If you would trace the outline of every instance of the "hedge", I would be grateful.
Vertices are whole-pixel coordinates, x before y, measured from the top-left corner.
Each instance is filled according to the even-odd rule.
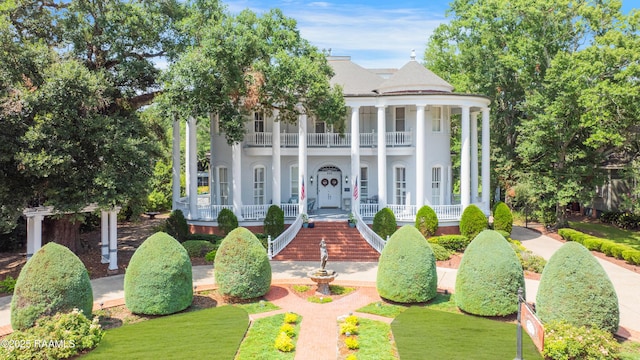
[[[204,240],[189,240],[182,243],[182,246],[186,249],[187,253],[190,258],[195,257],[203,257],[212,250],[216,249],[216,245],[215,245],[208,241]]]
[[[460,234],[472,240],[482,231],[488,228],[488,220],[487,218],[480,208],[473,204],[466,207],[462,213],[459,225]]]
[[[429,243],[442,245],[446,249],[453,252],[463,252],[469,244],[471,240],[465,236],[461,235],[441,235],[443,236],[432,237],[428,239]]]
[[[637,250],[627,245],[618,243],[613,241],[592,236],[573,229],[564,228],[558,230],[558,234],[567,241],[571,241],[579,243],[589,250],[601,252],[608,256],[609,256],[624,260],[633,265],[640,265],[640,250]]]

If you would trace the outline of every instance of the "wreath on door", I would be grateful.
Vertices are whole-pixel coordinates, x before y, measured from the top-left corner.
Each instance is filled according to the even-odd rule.
[[[329,182],[328,181],[326,178],[324,178],[321,180],[321,184],[325,187],[327,186]]]
[[[336,185],[337,187],[338,181],[338,180],[334,178],[332,179],[331,180],[331,185],[335,187]]]

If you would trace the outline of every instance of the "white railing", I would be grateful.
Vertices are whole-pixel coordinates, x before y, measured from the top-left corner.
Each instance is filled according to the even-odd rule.
[[[386,132],[386,145],[391,147],[400,146],[408,146],[412,145],[412,132]]]
[[[360,133],[360,146],[363,147],[373,147],[377,146],[377,135],[374,133]]]
[[[286,247],[295,237],[300,229],[302,225],[302,218],[300,214],[299,214],[294,222],[279,236],[275,239],[268,238],[268,246],[267,250],[268,254],[270,260]]]
[[[245,143],[250,146],[272,146],[272,136],[273,136],[271,132],[259,132],[257,133],[249,133],[245,134]]]
[[[294,218],[298,215],[299,211],[299,204],[295,203],[294,204],[288,203],[283,203],[285,204],[280,204],[280,208],[283,210],[285,219],[286,218]]]
[[[350,134],[326,133],[308,133],[307,136],[307,147],[348,147],[350,144]]]
[[[226,208],[233,211],[233,205],[198,205],[198,219],[206,220],[210,220],[217,221],[218,216],[221,210]]]
[[[396,220],[403,221],[414,221],[417,209],[415,205],[386,205],[391,209],[395,216]]]
[[[361,203],[360,206],[360,215],[364,218],[373,218],[378,211],[379,209],[379,205],[374,203]]]
[[[298,142],[299,138],[297,133],[282,133],[281,135],[280,133],[281,143],[281,147],[298,147]]]
[[[461,205],[431,205],[432,208],[436,213],[439,221],[446,220],[459,220],[461,216]]]
[[[376,234],[362,219],[359,214],[354,214],[356,221],[356,226],[360,233],[367,242],[377,251],[381,253],[384,248],[386,244],[386,241]]]
[[[351,133],[344,134],[334,133],[307,133],[307,147],[349,147],[351,144]],[[245,135],[244,143],[248,146],[255,147],[268,147],[272,146],[272,133],[268,132],[262,133],[249,133]],[[386,132],[386,145],[390,147],[405,146],[412,146],[412,132]],[[299,143],[298,133],[280,133],[281,147],[297,147]],[[377,133],[360,133],[360,147],[373,147],[377,146]]]
[[[261,205],[244,205],[241,207],[242,217],[246,220],[262,220],[265,218],[267,210],[270,205],[266,204]]]

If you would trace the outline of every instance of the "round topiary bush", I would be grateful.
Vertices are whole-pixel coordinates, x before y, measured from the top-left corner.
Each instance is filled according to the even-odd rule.
[[[245,228],[240,227],[230,232],[223,240],[215,255],[215,278],[221,294],[228,297],[238,299],[251,299],[265,295],[269,290],[271,283],[272,275],[271,266],[265,249],[255,235]]]
[[[168,234],[181,243],[185,241],[189,234],[189,227],[187,222],[182,211],[178,209],[173,211],[167,219],[165,223],[165,230]]]
[[[574,242],[568,242],[555,252],[549,260],[542,273],[536,300],[536,311],[542,322],[565,321],[574,326],[593,326],[613,333],[617,331],[619,323],[619,310],[617,294],[607,274],[592,254],[581,244]]]
[[[22,330],[34,326],[37,319],[43,316],[52,316],[58,313],[70,312],[75,308],[82,310],[87,317],[92,313],[93,299],[92,289],[88,273],[84,265],[78,257],[66,247],[52,242],[42,246],[24,266],[17,279],[11,304],[11,324],[14,330]]]
[[[381,297],[392,301],[404,303],[425,302],[435,297],[437,288],[437,274],[434,254],[431,248],[420,232],[413,226],[405,225],[393,234],[385,246],[379,258],[376,286]]]
[[[124,277],[125,304],[130,311],[137,314],[156,315],[162,315],[171,314],[183,310],[191,305],[193,299],[192,278],[192,265],[188,254],[184,247],[171,236],[163,232],[158,232],[146,239],[135,252],[131,258]]]
[[[268,210],[264,220],[264,232],[267,236],[271,236],[273,240],[280,235],[284,230],[284,212],[279,206],[275,205],[271,205]]]
[[[502,235],[492,230],[484,230],[468,246],[461,261],[456,278],[455,291],[456,305],[462,310],[469,313],[482,316],[506,316],[518,311],[518,288],[525,289],[524,275],[521,264],[511,246]]]
[[[477,206],[472,204],[466,207],[462,213],[460,221],[459,228],[461,235],[465,236],[469,239],[472,240],[482,231],[488,228],[488,222],[487,218],[482,211]]]
[[[438,228],[438,220],[436,212],[432,208],[427,205],[420,208],[416,215],[415,226],[425,238],[429,238],[435,234]]]
[[[513,216],[509,207],[503,202],[498,202],[495,206],[493,210],[493,229],[499,231],[504,231],[510,235],[512,230],[513,222]]]
[[[219,228],[225,235],[229,233],[234,229],[238,228],[238,220],[236,215],[230,209],[224,208],[219,213],[217,219],[218,224]]]
[[[397,223],[393,212],[390,208],[386,207],[379,210],[375,215],[373,220],[372,229],[375,233],[379,235],[382,239],[386,239],[387,237],[392,235],[397,229]]]

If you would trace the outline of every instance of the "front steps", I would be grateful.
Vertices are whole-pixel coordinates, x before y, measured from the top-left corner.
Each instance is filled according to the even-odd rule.
[[[346,221],[315,221],[315,228],[301,228],[296,237],[277,255],[272,259],[278,261],[320,261],[320,248],[319,243],[323,237],[325,240],[330,262],[343,261],[378,261],[380,254],[367,243],[356,228],[350,228]]]

